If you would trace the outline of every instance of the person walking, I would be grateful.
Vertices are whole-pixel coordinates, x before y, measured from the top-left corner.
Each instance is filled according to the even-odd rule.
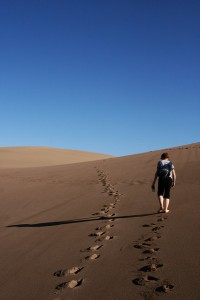
[[[158,196],[160,207],[160,208],[157,213],[168,213],[169,211],[168,206],[169,208],[170,196],[170,191],[171,187],[174,187],[176,182],[176,174],[174,166],[170,160],[169,159],[169,154],[167,153],[163,153],[160,160],[159,161],[158,160],[157,167],[152,185],[152,190],[155,191],[155,184],[158,177]]]

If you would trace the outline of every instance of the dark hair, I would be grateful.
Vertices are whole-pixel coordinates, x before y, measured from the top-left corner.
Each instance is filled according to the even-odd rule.
[[[169,154],[167,153],[163,153],[161,156],[162,161],[163,160],[167,158],[169,158]]]

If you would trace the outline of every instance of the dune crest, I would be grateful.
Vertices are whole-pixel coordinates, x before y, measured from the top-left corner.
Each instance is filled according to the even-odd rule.
[[[75,150],[68,150],[55,148],[45,147],[32,147],[26,146],[28,147],[0,147],[0,168],[16,168],[37,167],[50,166],[67,164],[84,162],[105,159],[113,157],[114,156],[109,155],[92,152]]]

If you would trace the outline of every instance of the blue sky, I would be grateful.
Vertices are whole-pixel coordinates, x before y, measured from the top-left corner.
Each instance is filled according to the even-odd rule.
[[[0,19],[0,146],[48,146],[69,149],[86,150],[120,156],[191,143],[199,141],[200,123],[199,113],[200,109],[200,20],[199,16],[200,2],[196,1],[124,0],[45,0],[1,0]]]

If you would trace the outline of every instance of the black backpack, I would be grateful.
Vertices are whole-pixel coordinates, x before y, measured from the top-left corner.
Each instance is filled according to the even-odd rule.
[[[170,173],[172,170],[172,164],[170,161],[168,164],[162,165],[161,161],[160,164],[158,166],[158,173],[159,179],[164,180],[165,180],[169,177]]]

